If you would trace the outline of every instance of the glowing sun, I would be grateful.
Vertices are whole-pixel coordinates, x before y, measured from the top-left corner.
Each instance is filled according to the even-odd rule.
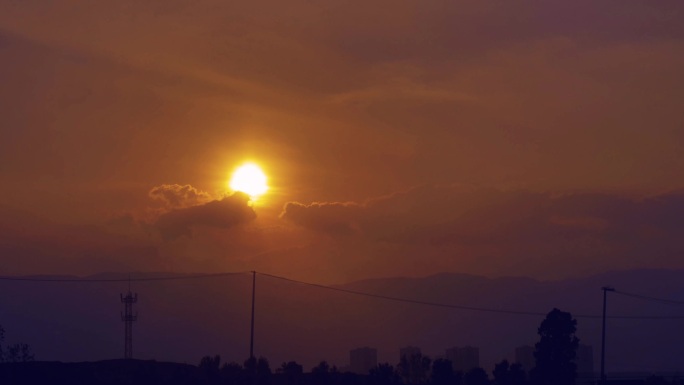
[[[255,201],[259,196],[264,194],[268,189],[267,178],[261,169],[255,164],[251,163],[247,163],[236,169],[229,182],[229,186],[232,190],[246,193]]]

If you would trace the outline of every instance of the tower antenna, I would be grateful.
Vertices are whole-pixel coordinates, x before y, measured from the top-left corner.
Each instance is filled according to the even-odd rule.
[[[124,337],[125,343],[124,359],[132,359],[132,334],[133,322],[137,320],[137,312],[133,314],[133,305],[138,301],[137,293],[131,293],[131,279],[129,275],[129,288],[126,295],[120,294],[121,301],[124,305],[124,312],[121,313],[121,319],[125,324],[125,333]]]

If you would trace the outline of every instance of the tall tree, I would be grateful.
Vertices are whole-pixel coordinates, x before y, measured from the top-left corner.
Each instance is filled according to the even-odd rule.
[[[5,332],[4,328],[0,325],[0,362],[3,362],[4,360],[3,344],[4,340]]]
[[[570,313],[554,308],[545,318],[538,329],[540,340],[535,346],[534,354],[536,363],[530,374],[533,383],[539,385],[571,385],[575,383],[576,375],[576,368],[575,359],[579,340],[575,335],[577,322]]]
[[[513,363],[515,364],[510,365],[508,373],[508,379],[510,385],[522,385],[526,384],[527,380],[527,375],[521,364],[517,363]]]

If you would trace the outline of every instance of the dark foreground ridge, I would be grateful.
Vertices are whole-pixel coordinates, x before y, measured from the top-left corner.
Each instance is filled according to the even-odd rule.
[[[242,370],[232,371],[232,367],[225,368],[219,372],[217,366],[215,371],[210,368],[181,363],[163,362],[152,360],[119,359],[90,362],[80,362],[72,363],[40,361],[13,363],[0,363],[0,384],[25,385],[43,384],[58,385],[72,385],[76,384],[101,385],[210,385],[216,384],[245,385],[323,385],[327,384],[346,385],[367,385],[385,382],[371,381],[370,376],[351,373],[343,373],[332,371],[293,374],[289,373],[271,373],[269,368],[268,373],[260,373],[253,377]]]
[[[0,364],[0,383],[21,385],[38,384],[64,385],[69,384],[117,385],[145,385],[152,384],[177,385],[196,383],[199,376],[199,368],[188,364],[165,362],[159,362],[152,360],[131,360],[119,359],[91,362],[64,363],[60,362],[44,362],[4,363]]]

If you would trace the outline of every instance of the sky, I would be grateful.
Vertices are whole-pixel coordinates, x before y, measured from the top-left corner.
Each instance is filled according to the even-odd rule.
[[[490,276],[521,275],[544,279],[557,279],[631,268],[684,268],[680,238],[684,225],[684,35],[684,4],[680,1],[437,1],[371,0],[362,3],[336,0],[248,1],[29,1],[1,0],[0,13],[0,274],[83,274],[138,271],[197,272],[257,270],[320,283],[339,283],[364,278],[459,272]],[[226,187],[232,171],[247,161],[258,163],[268,176],[269,192],[255,201]]]

